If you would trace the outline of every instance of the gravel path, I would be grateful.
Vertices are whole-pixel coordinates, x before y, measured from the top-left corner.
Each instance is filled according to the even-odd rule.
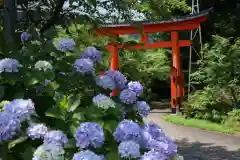
[[[149,121],[153,121],[161,126],[165,130],[166,134],[175,140],[178,145],[179,149],[179,153],[184,156],[185,160],[240,160],[240,136],[235,136],[227,135],[209,131],[205,131],[200,129],[187,127],[173,124],[167,122],[161,119],[161,117],[163,114],[168,112],[168,110],[152,110],[152,111],[146,120]]]

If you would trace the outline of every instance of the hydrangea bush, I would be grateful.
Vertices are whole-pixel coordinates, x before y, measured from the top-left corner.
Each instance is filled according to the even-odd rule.
[[[101,76],[98,69],[102,56],[100,51],[92,46],[86,48],[82,55],[75,54],[77,48],[74,39],[68,38],[64,38],[60,40],[54,45],[51,43],[42,41],[30,40],[29,34],[25,32],[20,36],[23,43],[21,55],[13,53],[7,57],[0,60],[0,71],[1,87],[4,91],[2,98],[0,117],[0,139],[1,153],[0,157],[4,160],[12,160],[16,159],[31,160],[96,160],[158,160],[179,159],[177,152],[177,147],[171,139],[165,135],[162,129],[156,124],[152,122],[146,122],[142,119],[148,116],[150,108],[148,103],[139,98],[143,91],[143,87],[138,81],[128,81],[126,77],[119,71],[106,70]],[[117,88],[119,89],[119,94],[113,97],[110,93]]]

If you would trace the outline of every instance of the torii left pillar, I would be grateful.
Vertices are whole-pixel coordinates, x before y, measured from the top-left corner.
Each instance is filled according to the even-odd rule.
[[[171,31],[172,52],[172,59],[171,78],[171,105],[172,113],[178,113],[180,109],[183,96],[184,96],[184,85],[183,87],[184,76],[181,70],[181,61],[180,52],[179,37],[179,33],[176,31]]]
[[[119,69],[119,65],[118,50],[118,46],[115,44],[110,44],[107,46],[107,51],[108,49],[109,53],[111,53],[110,58],[110,70],[115,71]],[[119,89],[116,88],[112,91],[114,92],[111,92],[110,96],[117,96],[118,94]]]

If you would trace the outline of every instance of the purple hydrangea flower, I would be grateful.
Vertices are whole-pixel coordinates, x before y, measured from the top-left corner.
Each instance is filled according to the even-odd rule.
[[[83,74],[85,74],[92,73],[94,69],[94,65],[92,61],[89,59],[77,59],[74,64],[74,66],[77,72],[79,72]]]
[[[98,94],[97,96],[93,97],[93,103],[100,108],[106,109],[110,108],[114,108],[115,106],[115,102],[109,97],[102,94]]]
[[[135,141],[136,142],[140,142],[141,140],[141,129],[139,125],[131,120],[130,120],[124,119],[126,120],[121,121],[118,125],[114,133],[114,139],[118,142],[126,141],[131,140]]]
[[[74,50],[74,49],[76,45],[75,41],[73,39],[69,38],[64,38],[60,40],[59,40],[56,45],[56,49],[59,51],[63,52],[70,51]]]
[[[145,152],[143,156],[141,156],[140,160],[166,160],[169,158],[165,156],[166,155],[155,151],[150,150],[152,151]]]
[[[27,128],[27,134],[30,138],[34,140],[37,139],[43,138],[47,133],[48,132],[48,128],[43,124],[37,124],[33,125]]]
[[[122,102],[126,104],[133,104],[137,101],[137,97],[136,93],[128,89],[125,89],[120,92],[120,97],[119,97],[121,101]]]
[[[81,151],[77,153],[75,153],[72,160],[102,160],[102,157],[89,150],[84,150],[86,151]]]
[[[19,72],[19,67],[20,69],[21,65],[18,60],[9,58],[4,58],[6,59],[1,59],[0,62],[0,73],[5,72]]]
[[[139,113],[142,117],[147,117],[150,111],[150,107],[149,106],[145,101],[137,101],[135,105]]]
[[[110,71],[106,71],[104,74],[112,78],[115,82],[117,86],[117,88],[121,89],[125,88],[127,82],[127,78],[120,72],[119,71],[115,71],[109,70]]]
[[[42,84],[43,86],[47,86],[50,82],[51,84],[51,80],[45,79]]]
[[[9,114],[5,112],[0,112],[0,142],[6,141],[14,137],[20,130],[21,125],[19,120]]]
[[[96,79],[96,84],[101,87],[105,89],[109,89],[112,90],[116,88],[116,84],[114,80],[110,77],[105,75],[101,76],[97,76]]]
[[[131,81],[127,84],[128,88],[129,89],[133,91],[137,94],[137,96],[141,95],[143,91],[143,86],[137,81]]]
[[[34,104],[31,99],[26,100],[22,99],[16,99],[14,100],[9,103],[4,105],[4,111],[11,115],[15,116],[15,117],[20,119],[20,121],[29,120],[32,114],[35,113],[35,108]]]
[[[29,36],[28,32],[22,32],[21,36],[21,40],[22,42],[27,41],[29,40],[30,34]]]
[[[119,153],[122,158],[136,158],[140,157],[140,148],[139,144],[135,142],[130,140],[131,141],[124,141],[120,143],[118,149]]]
[[[97,148],[101,147],[104,143],[104,133],[103,129],[98,123],[92,122],[83,122],[85,123],[81,123],[79,127],[78,127],[74,136],[76,140],[76,145],[81,148],[85,148],[92,147]]]
[[[149,143],[149,149],[162,153],[163,153],[168,157],[172,156],[177,154],[177,147],[176,145],[169,137],[165,136],[163,137],[164,139],[160,141],[156,140],[151,140]]]
[[[46,135],[45,133],[44,139],[44,143],[47,144],[53,144],[61,146],[63,146],[63,147],[67,145],[68,144],[68,140],[67,136],[61,131],[59,130],[55,130],[53,131],[49,131]]]
[[[161,140],[163,136],[164,138],[165,134],[162,128],[157,125],[157,124],[153,122],[150,122],[146,124],[145,125],[143,129],[149,133],[152,137],[154,139]]]
[[[85,58],[83,59],[87,58],[85,59],[90,59],[95,63],[100,62],[102,58],[102,56],[99,50],[94,47],[90,46],[91,47],[87,47],[83,54],[80,58]]]

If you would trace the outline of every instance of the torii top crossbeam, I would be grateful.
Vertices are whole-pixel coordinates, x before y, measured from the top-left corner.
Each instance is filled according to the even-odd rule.
[[[118,48],[137,49],[164,48],[172,48],[172,59],[171,82],[171,102],[173,110],[177,108],[181,105],[181,100],[184,94],[183,77],[183,73],[181,72],[180,57],[180,47],[187,47],[192,44],[192,40],[179,40],[179,35],[178,31],[191,30],[198,29],[201,23],[207,20],[208,14],[213,8],[206,10],[199,13],[186,16],[177,17],[173,20],[169,20],[157,22],[139,21],[129,24],[108,24],[100,28],[96,29],[97,34],[101,36],[108,36],[114,38],[120,35],[128,34],[137,34],[141,35],[141,44],[128,45],[118,44],[116,42],[108,44],[107,48],[111,55],[111,63],[110,70],[118,70],[119,65],[118,58]],[[152,43],[148,42],[148,33],[155,33],[157,32],[170,32],[171,36],[171,40],[169,41],[152,42]],[[113,94],[116,95],[116,93]]]

